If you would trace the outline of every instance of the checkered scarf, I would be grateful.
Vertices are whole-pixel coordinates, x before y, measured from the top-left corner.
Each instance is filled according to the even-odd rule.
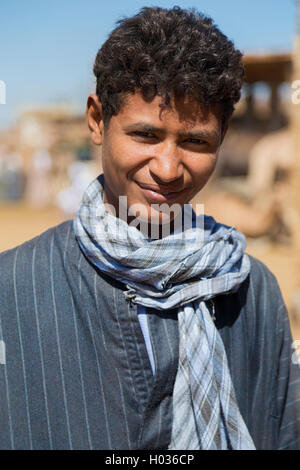
[[[255,449],[254,445],[238,408],[228,366],[224,345],[212,318],[214,297],[219,294],[235,291],[249,274],[250,266],[249,259],[244,252],[246,244],[243,235],[233,228],[216,223],[212,217],[203,216],[201,225],[190,205],[185,206],[183,213],[190,212],[192,223],[189,228],[174,232],[164,238],[154,240],[146,237],[142,232],[125,221],[108,213],[104,204],[104,175],[100,175],[86,190],[74,221],[74,227],[77,239],[86,256],[98,268],[126,285],[125,298],[140,306],[162,309],[178,308],[179,342],[179,363],[173,392],[173,421],[171,442],[168,449],[185,450]]]

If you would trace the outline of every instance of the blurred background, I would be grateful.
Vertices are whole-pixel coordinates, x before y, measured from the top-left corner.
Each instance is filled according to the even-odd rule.
[[[101,150],[91,144],[84,116],[86,97],[96,89],[92,72],[94,57],[119,18],[137,13],[142,6],[173,7],[172,1],[152,1],[148,4],[139,0],[112,0],[108,2],[92,0],[55,0],[51,2],[12,0],[0,4],[0,252],[9,249],[39,234],[46,229],[68,218],[72,218],[85,188],[101,171]],[[204,203],[206,213],[227,224],[233,225],[246,235],[249,253],[261,259],[277,277],[289,311],[294,339],[300,339],[300,47],[300,0],[253,0],[247,3],[236,0],[183,0],[177,3],[183,8],[194,7],[213,17],[216,23],[244,54],[246,81],[240,102],[232,119],[230,128],[224,142],[216,172],[207,187],[192,201]]]

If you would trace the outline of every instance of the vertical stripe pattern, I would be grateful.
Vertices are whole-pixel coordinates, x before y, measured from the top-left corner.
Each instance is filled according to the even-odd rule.
[[[149,333],[155,366],[155,375],[153,375],[142,331],[138,320],[137,306],[124,298],[126,286],[97,270],[83,255],[76,241],[71,220],[44,233],[39,237],[15,249],[0,254],[0,339],[5,344],[6,356],[5,364],[0,363],[0,449],[44,450],[49,449],[167,449],[170,445],[174,419],[173,410],[174,385],[179,363],[178,309],[161,310],[146,307]],[[216,297],[214,302],[216,313],[215,325],[224,345],[237,402],[257,449],[300,449],[300,412],[299,367],[290,360],[293,350],[288,318],[276,280],[262,264],[251,258],[251,270],[249,279],[243,283],[237,293]],[[214,415],[208,415],[213,421]]]
[[[181,344],[179,359],[179,368],[175,384],[173,413],[175,417],[173,426],[172,449],[254,449],[255,447],[238,408],[228,367],[225,349],[214,325],[209,319],[205,302],[220,294],[236,291],[249,274],[250,264],[248,257],[245,253],[245,237],[232,227],[228,227],[217,223],[210,217],[197,217],[192,210],[190,227],[156,240],[149,239],[142,232],[107,212],[104,202],[105,179],[103,174],[90,184],[85,192],[74,222],[75,233],[81,248],[89,260],[98,268],[126,285],[125,298],[139,306],[139,317],[153,371],[155,371],[152,350],[147,331],[147,324],[144,320],[143,307],[155,307],[162,310],[167,310],[175,307],[179,309],[179,333]],[[182,395],[190,393],[190,399],[182,400]],[[186,416],[192,416],[196,423],[189,419],[186,426]],[[185,434],[191,435],[191,442],[187,442]],[[182,219],[187,211],[186,206],[182,212]],[[182,403],[180,411],[176,404]],[[203,345],[207,346],[205,350],[201,349]]]

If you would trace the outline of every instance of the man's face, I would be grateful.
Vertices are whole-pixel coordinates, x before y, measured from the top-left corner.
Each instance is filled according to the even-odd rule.
[[[179,99],[171,102],[171,108],[164,110],[158,105],[163,101],[158,95],[151,103],[145,101],[140,93],[127,96],[124,106],[116,116],[112,116],[107,127],[103,126],[102,120],[99,127],[101,136],[97,143],[102,143],[102,160],[105,179],[105,202],[113,205],[118,216],[119,196],[127,196],[127,207],[139,207],[139,215],[150,222],[151,218],[159,223],[165,222],[163,211],[158,210],[158,205],[165,204],[169,207],[176,204],[182,207],[192,199],[204,186],[215,168],[218,152],[222,139],[221,120],[217,109],[208,111],[191,99]],[[170,220],[174,216],[170,213]]]

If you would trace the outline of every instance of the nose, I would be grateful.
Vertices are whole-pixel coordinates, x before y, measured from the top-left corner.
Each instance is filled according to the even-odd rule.
[[[169,183],[174,181],[180,179],[183,175],[184,168],[180,153],[175,143],[164,143],[156,147],[155,152],[149,162],[149,169],[154,179],[159,180],[163,183]]]

